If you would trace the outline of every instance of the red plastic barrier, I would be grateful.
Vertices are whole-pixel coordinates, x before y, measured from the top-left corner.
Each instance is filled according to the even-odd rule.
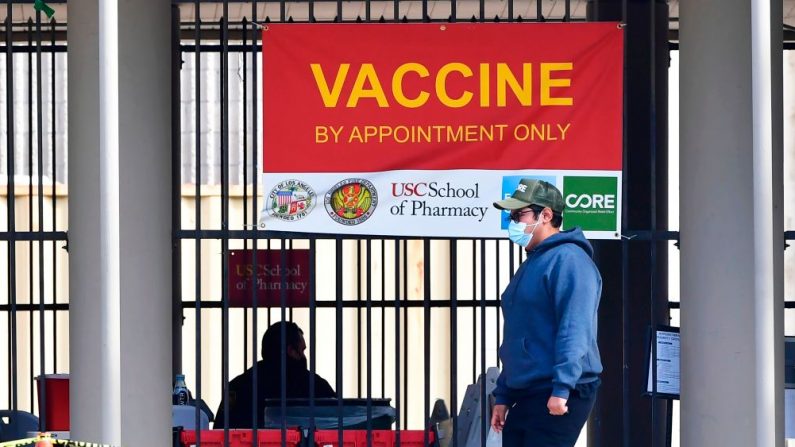
[[[397,438],[397,431],[389,430],[372,430],[372,447],[398,447]],[[425,447],[425,432],[420,430],[404,430],[400,432],[400,447]],[[367,430],[343,430],[343,447],[368,447],[367,436]],[[339,447],[339,436],[337,430],[318,430],[315,434],[315,441],[316,447]],[[427,431],[427,437],[428,445],[434,444],[436,440],[434,431]]]
[[[243,429],[233,429],[229,431],[229,447],[253,447],[253,430]],[[282,434],[281,430],[258,430],[258,447],[281,447],[282,443]],[[224,447],[224,430],[201,430],[201,447]],[[288,429],[285,434],[286,447],[297,447],[301,440],[301,433],[295,429]],[[195,431],[183,431],[180,435],[180,441],[183,447],[187,447],[196,445],[197,439],[197,435]]]

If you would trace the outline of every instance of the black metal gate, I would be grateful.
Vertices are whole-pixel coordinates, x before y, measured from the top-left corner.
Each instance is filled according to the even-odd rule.
[[[309,348],[309,368],[327,378],[341,397],[391,398],[399,429],[427,428],[436,397],[446,400],[455,433],[465,387],[491,366],[497,366],[501,326],[498,297],[525,254],[504,240],[415,238],[359,238],[262,232],[255,228],[263,193],[257,188],[261,165],[259,25],[271,22],[396,22],[505,21],[518,22],[614,20],[637,25],[627,28],[626,92],[623,241],[595,243],[605,283],[600,324],[600,341],[605,361],[604,388],[589,428],[589,445],[664,445],[671,418],[670,407],[642,396],[636,382],[643,380],[642,338],[648,325],[668,321],[669,308],[678,309],[678,302],[668,303],[666,252],[679,235],[666,228],[667,197],[662,187],[667,179],[665,80],[668,31],[661,1],[591,0],[500,1],[406,0],[352,2],[333,0],[223,2],[174,0],[174,132],[173,154],[174,270],[174,373],[186,371],[193,395],[214,405],[227,394],[229,378],[256,364],[262,331],[275,320],[294,320],[303,324]],[[0,63],[7,76],[0,90],[6,103],[0,168],[6,176],[5,222],[0,234],[6,292],[0,299],[0,325],[7,337],[0,408],[45,413],[36,404],[34,375],[67,371],[68,276],[66,218],[59,210],[66,198],[65,109],[66,24],[35,16],[5,21],[5,56]],[[232,250],[279,250],[283,266],[288,261],[285,248],[310,250],[310,305],[306,308],[288,308],[285,293],[275,308],[229,308],[227,259]],[[178,19],[197,7],[213,21]],[[6,1],[7,16],[19,5],[30,7],[34,1]],[[483,411],[488,402],[483,389],[478,403]],[[486,420],[481,421],[481,442],[485,444]],[[49,0],[50,5],[63,6],[64,0]],[[251,406],[253,419],[261,409]]]

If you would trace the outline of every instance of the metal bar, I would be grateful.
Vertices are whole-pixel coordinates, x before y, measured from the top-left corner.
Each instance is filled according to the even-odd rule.
[[[11,304],[4,304],[0,305],[0,311],[7,312],[15,312],[19,313],[26,312],[34,312],[39,310],[38,305],[29,303],[27,304],[19,303],[14,306],[13,310]],[[54,312],[61,311],[68,311],[69,307],[68,303],[49,304],[44,305],[45,310]]]
[[[15,149],[14,88],[12,42],[12,22],[13,15],[12,0],[7,0],[6,37],[6,86],[7,130],[7,176],[8,182],[7,205],[7,227],[8,233],[13,234],[16,230],[15,219],[16,215],[15,206],[15,187],[14,183],[15,171]],[[11,311],[9,316],[10,324],[9,349],[11,360],[9,364],[11,409],[16,412],[18,408],[18,377],[17,346],[16,301],[16,245],[14,241],[9,241],[8,246],[8,294]]]
[[[229,227],[229,125],[228,44],[228,23],[227,18],[229,17],[228,0],[223,0],[221,26],[222,36],[221,43],[222,47],[221,58],[221,105],[221,203],[221,230],[225,232]],[[222,362],[223,368],[222,372],[224,411],[225,415],[229,415],[229,333],[228,272],[229,238],[221,238],[222,262],[222,301],[223,305],[222,312]],[[224,445],[229,445],[229,430],[228,423],[224,423]]]
[[[373,428],[372,423],[372,252],[371,240],[365,241],[366,253],[365,263],[366,267],[366,283],[367,285],[365,298],[366,302],[366,318],[367,322],[365,338],[366,338],[366,366],[367,376],[366,381],[367,413],[367,421],[366,425],[367,435],[367,447],[372,447],[372,432]]]
[[[487,432],[487,411],[488,407],[486,397],[486,353],[485,349],[486,343],[486,308],[485,304],[486,296],[486,282],[485,253],[486,241],[481,239],[480,242],[480,298],[480,320],[481,324],[480,333],[480,369],[483,376],[482,385],[480,390],[481,394],[480,398],[481,408],[481,447],[485,447]]]
[[[310,329],[310,354],[309,367],[310,371],[309,380],[309,394],[310,420],[308,438],[310,447],[314,445],[316,425],[315,418],[315,398],[316,380],[315,376],[316,370],[316,336],[317,332],[316,327],[317,323],[316,318],[316,313],[317,309],[315,304],[316,296],[316,249],[316,240],[310,238],[309,253],[310,258],[309,279],[309,295],[310,302],[309,307]]]
[[[43,147],[44,141],[43,132],[43,100],[42,83],[43,79],[42,72],[42,58],[41,45],[42,41],[41,28],[41,12],[36,10],[36,40],[37,44],[36,63],[37,140],[38,208],[38,233],[44,233],[43,175]],[[44,304],[44,243],[40,241],[38,245],[38,275],[39,325],[39,348],[40,376],[44,376],[46,372],[45,313]],[[39,411],[41,428],[46,428],[46,387],[41,386],[39,390],[41,401]]]
[[[342,238],[338,236],[335,242],[335,288],[336,296],[335,302],[336,314],[335,335],[336,351],[335,355],[336,361],[336,380],[338,401],[337,406],[338,428],[338,445],[343,446],[343,434],[342,430],[343,422],[343,404],[342,397],[344,394],[343,371],[344,350],[342,346],[343,302],[343,277],[342,273],[343,249]]]
[[[182,239],[222,239],[226,237],[230,239],[244,239],[248,238],[271,239],[307,239],[311,238],[332,240],[336,239],[339,235],[331,233],[303,233],[279,231],[267,230],[202,230],[200,231],[196,230],[184,229],[176,232],[175,237]],[[357,235],[355,240],[379,239],[394,240],[418,240],[418,236],[367,235],[366,235]],[[439,236],[437,237],[422,237],[422,239],[432,240],[448,240],[444,237]],[[494,238],[481,238],[484,240],[501,240],[502,238],[492,237]]]
[[[509,256],[508,260],[509,264],[508,269],[509,279],[512,279],[515,273],[516,268],[515,263],[515,252],[517,248],[521,248],[511,243],[508,248]]]
[[[403,334],[403,344],[404,366],[403,378],[404,402],[404,428],[407,428],[409,420],[408,417],[409,399],[408,380],[409,363],[408,348],[408,306],[411,302],[408,298],[408,240],[403,240],[403,264],[402,268],[403,274],[403,297],[404,303]]]
[[[246,106],[248,102],[248,92],[247,88],[248,74],[247,66],[248,30],[248,22],[244,16],[243,41],[243,55],[242,86],[243,104],[242,110],[243,120],[242,137],[243,145],[243,218],[244,227],[247,227],[248,221],[248,152],[247,148],[248,140],[248,110]],[[248,369],[248,309],[245,309],[243,323],[243,338],[244,342],[243,353],[243,369]],[[248,245],[249,239],[244,239],[244,250],[248,250]],[[255,355],[252,360],[256,363],[257,359]],[[256,259],[255,251],[252,259]],[[256,296],[253,292],[254,300],[256,300]],[[253,427],[257,427],[256,420]],[[253,291],[255,282],[252,282]],[[256,273],[256,267],[252,270]]]
[[[51,54],[51,68],[50,72],[51,82],[51,107],[52,111],[51,120],[52,132],[51,136],[52,174],[52,232],[54,233],[57,228],[57,197],[56,193],[57,175],[57,147],[56,92],[56,55],[53,51]],[[53,311],[52,351],[53,357],[53,373],[57,372],[57,355],[58,351],[57,346],[57,313]],[[52,279],[53,289],[53,303],[57,303],[57,253],[56,243],[53,240],[52,247],[53,271]],[[56,22],[53,18],[51,21],[51,45],[55,46],[55,36]]]
[[[356,316],[356,342],[357,364],[358,368],[356,378],[357,376],[357,397],[361,398],[362,394],[362,364],[363,360],[362,355],[362,336],[361,338],[362,328],[361,301],[363,284],[362,283],[362,270],[361,247],[363,241],[359,240],[356,245],[356,281],[357,285],[356,290],[357,309]]]
[[[424,361],[423,365],[426,372],[424,379],[424,392],[423,409],[424,413],[423,426],[423,444],[428,447],[429,444],[427,427],[430,425],[430,416],[429,412],[430,406],[430,371],[432,371],[430,349],[431,311],[430,305],[431,297],[431,241],[426,239],[423,242],[423,304],[424,316],[423,320],[424,324]]]
[[[257,30],[255,25],[257,20],[257,0],[252,0],[252,23],[251,56],[252,76],[253,80],[251,84],[252,92],[251,96],[252,100],[252,182],[253,186],[252,195],[251,223],[243,221],[251,226],[256,225],[257,217],[257,178],[258,168],[257,133],[258,125],[257,114],[258,110],[257,95]],[[257,360],[258,350],[258,324],[259,318],[256,282],[255,276],[252,276],[252,350],[253,369],[252,374],[252,396],[254,396],[252,406],[254,434],[252,445],[259,445],[258,438],[258,429],[260,425],[260,413],[264,410],[260,406],[258,400],[259,393],[258,386],[259,364]],[[258,246],[258,239],[254,238],[252,242],[254,271],[256,271]],[[244,173],[248,168],[244,163]],[[244,181],[244,188],[249,187]],[[310,288],[312,279],[310,276]]]
[[[631,412],[629,405],[631,400],[630,391],[630,378],[629,359],[631,346],[630,341],[630,321],[631,315],[629,311],[630,301],[629,297],[630,289],[628,278],[629,268],[629,245],[626,238],[622,238],[621,250],[622,292],[621,300],[622,304],[622,412],[622,447],[629,447],[631,434],[629,424],[631,420]],[[628,161],[628,131],[627,126],[623,126],[623,142],[622,146],[623,156],[623,163],[622,196],[626,202],[629,196],[629,181],[631,177],[631,170]],[[622,208],[622,234],[629,225],[629,215],[626,204]],[[626,24],[628,16],[627,0],[622,0],[622,23]],[[627,122],[627,114],[628,97],[624,94],[623,103],[623,112],[624,118],[623,122]],[[624,91],[627,91],[627,68],[625,63],[623,77]],[[624,61],[627,57],[627,47],[624,45]]]
[[[287,321],[286,306],[287,295],[286,280],[287,254],[291,246],[288,240],[282,240],[280,248],[280,290],[281,328],[281,348],[280,369],[281,379],[280,400],[281,414],[286,416],[287,384],[287,346],[288,342],[287,337],[287,328],[284,322]],[[281,424],[281,447],[286,447],[286,432],[287,428],[286,421],[286,417],[282,417]]]
[[[649,92],[650,100],[649,121],[650,129],[649,136],[650,158],[649,176],[650,190],[650,231],[655,235],[657,228],[657,192],[656,185],[657,177],[656,172],[657,166],[656,159],[657,155],[656,124],[656,48],[655,41],[656,25],[655,2],[650,0],[649,5],[650,12],[649,23],[649,39],[650,87]],[[652,384],[653,398],[657,393],[657,369],[656,365],[657,357],[656,327],[655,322],[656,318],[657,280],[657,241],[650,241],[649,246],[650,265],[651,269],[649,289],[650,295],[650,323],[654,332],[652,347]],[[657,405],[651,404],[651,427],[655,427],[657,418]],[[652,447],[657,444],[657,436],[652,435]]]
[[[451,352],[450,363],[451,384],[450,385],[450,413],[452,417],[451,447],[457,447],[457,404],[458,400],[457,393],[458,369],[457,343],[458,337],[458,293],[457,282],[458,278],[457,271],[457,240],[453,239],[449,243],[450,273],[450,348]]]
[[[400,22],[400,17],[399,4],[400,0],[393,0],[393,19],[395,23]],[[454,1],[456,0],[452,0],[450,1]]]
[[[386,398],[386,364],[385,360],[386,354],[386,327],[385,323],[386,317],[386,273],[385,260],[386,244],[384,240],[381,240],[381,300],[382,304],[381,311],[381,357],[381,398]]]
[[[36,46],[26,42],[21,45],[13,45],[12,50],[13,54],[25,54],[31,52],[36,51]],[[67,45],[59,45],[51,44],[53,45],[42,46],[42,53],[67,53]]]
[[[396,417],[395,426],[397,430],[396,435],[396,445],[400,447],[401,411],[401,351],[400,347],[401,333],[401,289],[400,287],[401,283],[400,278],[401,272],[400,265],[400,241],[394,241],[394,263],[395,267],[394,288],[394,298],[395,344],[395,368],[394,372],[395,376],[395,397],[396,401],[395,410]]]
[[[473,309],[472,314],[472,344],[473,348],[472,365],[472,379],[471,383],[477,383],[477,351],[476,353],[477,345],[477,313],[475,309],[475,305],[480,305],[477,301],[477,242],[474,238],[472,241],[472,269],[471,273],[472,283],[472,299],[470,303]]]
[[[171,196],[172,207],[171,212],[172,229],[181,228],[182,204],[181,187],[182,183],[181,168],[182,159],[181,150],[182,144],[181,135],[182,131],[181,116],[181,84],[182,54],[179,49],[179,36],[177,28],[179,23],[179,11],[177,5],[172,5],[171,14],[171,86],[172,90],[171,109]],[[182,329],[184,317],[184,312],[181,305],[182,295],[182,241],[172,237],[171,283],[172,323],[172,377],[183,373],[182,354]]]
[[[629,338],[630,334],[629,323],[629,283],[628,279],[629,265],[628,259],[629,251],[628,239],[622,238],[621,254],[622,290],[621,298],[622,304],[622,406],[622,447],[630,447],[630,430],[628,425],[631,420],[629,386],[630,379],[629,360],[630,345]],[[627,202],[629,190],[628,186],[631,172],[627,157],[628,153],[627,143],[628,139],[628,133],[627,126],[623,126],[623,163],[622,196]],[[622,209],[622,231],[629,226],[629,218],[626,205]],[[622,23],[627,23],[627,0],[622,0]],[[627,109],[628,101],[625,94],[623,105],[624,122],[627,121]],[[627,69],[625,63],[624,70],[624,91],[627,91]],[[624,51],[624,59],[627,59],[627,51],[625,46]]]
[[[51,303],[45,305],[45,310],[54,312],[68,311],[70,308],[68,303]],[[17,304],[16,308],[19,312],[34,311],[38,311],[38,305],[24,304]],[[449,308],[452,302],[445,300],[432,300],[431,308]],[[466,300],[458,300],[457,305],[461,308],[477,308],[481,305],[479,301],[473,305]],[[399,303],[402,309],[422,307],[422,301],[409,305],[404,302]],[[333,302],[327,302],[323,305],[316,301],[315,307],[319,309],[336,307]],[[209,309],[220,308],[221,304],[216,301],[217,305],[207,305],[210,301],[204,301],[202,305],[203,309]],[[785,302],[785,309],[795,309],[795,298],[792,298]],[[196,303],[193,301],[182,301],[182,309],[189,309],[194,307]],[[498,307],[498,301],[494,300],[486,300],[485,304],[487,308],[494,308]],[[669,301],[668,308],[675,310],[681,307],[679,301]],[[11,306],[8,304],[1,304],[0,311],[7,312],[11,312]],[[373,301],[376,307],[382,307],[377,301]],[[389,303],[382,306],[389,307]],[[345,306],[345,308],[350,308],[354,306]]]
[[[436,18],[429,17],[424,20],[420,17],[410,18],[404,15],[397,21],[401,23],[450,23],[450,17]],[[320,21],[326,23],[361,23],[364,21],[360,18],[340,20],[335,16],[332,20],[326,21]],[[242,32],[240,29],[230,29],[230,41],[240,41]],[[220,49],[218,44],[202,44],[203,51],[208,52],[218,52]],[[292,16],[287,18],[288,23],[318,23],[317,19],[296,20]],[[207,40],[212,40],[214,34],[217,41],[219,34],[216,28],[206,29],[207,36]],[[558,23],[564,23],[564,19],[562,18],[546,18],[542,21]],[[241,44],[230,44],[230,51],[241,51]],[[573,18],[568,21],[574,23],[583,23],[586,21],[581,18]],[[187,44],[182,46],[185,51],[192,51],[193,45]],[[267,17],[263,20],[276,20]],[[475,21],[479,21],[474,15]],[[238,24],[243,22],[234,22]]]
[[[500,241],[495,241],[495,260],[496,258],[495,267],[495,300],[499,303],[501,299],[500,274],[500,265],[502,264],[500,261]],[[495,314],[496,337],[495,338],[496,348],[495,352],[499,352],[501,328],[500,325],[500,307],[498,304]],[[501,367],[499,355],[496,355],[496,361],[497,367]]]
[[[362,304],[358,302],[352,297],[342,298],[342,303],[338,305],[336,301],[328,300],[317,300],[315,306],[323,309],[340,307],[344,309],[356,309],[361,308]],[[441,299],[432,299],[428,305],[431,309],[444,308],[448,308],[451,304],[451,300]],[[203,308],[210,309],[221,309],[223,305],[220,299],[210,299],[202,301]],[[480,300],[461,300],[456,303],[461,308],[478,308],[482,305]],[[401,307],[413,309],[422,308],[426,305],[420,300],[408,300],[403,303]],[[482,300],[486,307],[499,307],[499,300]],[[371,306],[375,308],[382,308],[389,307],[390,303],[383,303],[380,301],[372,301]],[[188,307],[193,305],[194,301],[183,301],[183,306]]]
[[[536,0],[536,21],[539,22],[543,22],[544,20],[542,6],[542,0]]]
[[[0,232],[0,241],[16,242],[29,241],[68,241],[67,233],[62,231],[51,232],[15,231],[10,231],[8,232]]]
[[[195,203],[195,229],[200,232],[202,226],[201,215],[201,194],[202,186],[201,153],[202,149],[201,138],[201,52],[200,44],[201,40],[201,27],[200,14],[196,14],[194,36],[195,45],[194,56],[194,64],[196,109],[194,129],[196,162],[195,166],[196,174],[195,183],[196,187],[194,199]],[[201,367],[202,355],[202,337],[201,332],[202,328],[201,277],[200,278],[202,253],[201,240],[196,238],[195,245],[194,286],[196,299],[195,308],[195,347],[195,361],[197,400],[201,402],[202,394],[202,371]],[[195,408],[195,427],[201,427],[201,410],[198,404]],[[201,430],[196,430],[197,445],[201,445]],[[228,425],[228,413],[224,413],[224,426]],[[195,6],[197,13],[200,7],[199,0],[195,0]],[[177,228],[182,228],[179,222]]]
[[[28,136],[27,140],[28,158],[28,170],[27,174],[28,180],[28,230],[34,233],[33,226],[33,148],[34,144],[33,113],[33,56],[32,51],[34,47],[33,42],[33,21],[29,18],[27,21],[27,28],[28,46],[31,50],[26,53],[27,57],[27,114],[28,120],[27,124]],[[29,325],[28,330],[29,341],[28,348],[29,362],[31,374],[28,375],[30,398],[30,408],[34,411],[34,381],[32,372],[34,364],[34,337],[33,328],[34,326],[33,311],[28,316]],[[33,265],[33,241],[28,241],[28,303],[33,304],[33,274],[34,270]],[[41,428],[42,421],[40,419],[39,424]]]

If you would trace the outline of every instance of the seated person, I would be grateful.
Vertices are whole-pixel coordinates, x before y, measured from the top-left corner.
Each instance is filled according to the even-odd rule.
[[[263,360],[257,363],[257,398],[256,415],[262,427],[262,422],[264,403],[266,399],[281,399],[281,365],[282,355],[281,330],[284,325],[286,334],[286,372],[285,385],[287,398],[309,398],[309,383],[310,373],[307,367],[307,359],[305,355],[306,345],[302,330],[294,322],[277,322],[269,327],[263,336],[261,351]],[[252,404],[253,392],[253,367],[229,382],[229,428],[253,428]],[[336,394],[327,381],[315,373],[315,398],[335,398]],[[224,428],[224,404],[223,399],[215,416],[214,428]]]

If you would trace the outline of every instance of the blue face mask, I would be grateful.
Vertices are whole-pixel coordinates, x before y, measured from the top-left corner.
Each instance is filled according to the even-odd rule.
[[[508,236],[511,241],[524,248],[526,248],[530,243],[535,230],[540,223],[540,220],[530,225],[534,228],[529,234],[525,232],[528,226],[528,224],[520,222],[519,223],[511,221],[508,226]]]

